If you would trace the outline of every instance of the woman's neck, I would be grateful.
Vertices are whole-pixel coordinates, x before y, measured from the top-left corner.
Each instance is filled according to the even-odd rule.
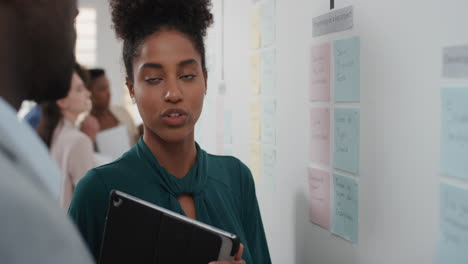
[[[185,139],[179,142],[169,142],[165,141],[152,132],[145,128],[143,139],[145,143],[158,161],[160,165],[177,178],[183,178],[188,173],[195,163],[197,155],[197,150],[195,144],[193,133]]]
[[[79,114],[74,113],[67,111],[62,111],[62,114],[65,119],[68,120],[74,124],[75,124],[75,123],[77,119]]]
[[[93,107],[91,113],[93,116],[98,117],[107,115],[111,114],[110,108],[106,107],[108,108],[97,108]]]

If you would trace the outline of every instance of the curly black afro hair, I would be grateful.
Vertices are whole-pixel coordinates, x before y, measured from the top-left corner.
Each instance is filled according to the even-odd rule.
[[[196,49],[200,54],[202,59],[202,68],[206,73],[205,56],[205,49],[203,39],[205,37],[207,28],[213,23],[213,16],[211,13],[211,0],[109,0],[112,14],[113,27],[114,27],[117,37],[123,40],[123,58],[128,78],[133,81],[133,75],[132,64],[133,60],[137,55],[138,49],[141,43],[146,37],[163,28],[173,29],[181,32],[187,35],[193,42]]]

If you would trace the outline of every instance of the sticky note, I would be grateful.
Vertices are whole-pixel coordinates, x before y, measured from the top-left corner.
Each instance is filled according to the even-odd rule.
[[[335,101],[340,102],[360,102],[360,41],[359,36],[347,39],[334,41],[333,53],[334,55],[334,63],[335,97]]]
[[[261,11],[259,7],[257,7],[252,10],[250,14],[250,48],[253,50],[260,48],[261,35],[260,34],[260,26],[261,20],[260,22],[261,15]]]
[[[463,188],[447,184],[441,184],[440,189],[440,229],[437,256],[437,264],[464,264],[468,263],[468,190]]]
[[[311,162],[326,165],[330,165],[330,112],[328,108],[321,108],[315,107],[310,109],[310,158]]]
[[[309,199],[309,220],[314,223],[328,230],[330,229],[330,175],[328,172],[313,168],[308,168],[308,172],[309,192],[310,190]]]
[[[334,157],[333,164],[334,168],[356,174],[359,172],[360,156],[360,114],[359,109],[349,108],[336,108],[334,116],[335,125],[334,138]]]
[[[264,184],[272,190],[276,190],[276,172],[275,174],[276,168],[277,156],[276,149],[274,146],[270,145],[263,145],[262,148],[263,155],[262,158],[263,165],[262,167]]]
[[[331,43],[325,43],[311,47],[311,59],[310,66],[311,64],[310,81],[310,101],[330,101],[330,81],[331,59]]]
[[[262,4],[261,9],[261,43],[263,47],[265,47],[274,43],[276,36],[276,25],[275,21],[276,17],[275,1],[274,0],[270,0]]]
[[[261,131],[260,110],[260,100],[257,98],[252,98],[249,103],[249,107],[250,111],[249,116],[249,138],[255,140],[260,140],[261,135]]]
[[[276,144],[276,101],[274,100],[265,100],[263,103],[262,127],[261,129],[262,135],[262,141],[263,143],[272,144]]]
[[[276,54],[274,49],[270,49],[262,52],[261,59],[261,89],[263,94],[269,96],[276,96]]]
[[[358,243],[359,225],[359,183],[353,178],[336,174],[333,174],[334,201],[331,232],[341,237],[354,243]]]
[[[441,138],[441,172],[445,175],[464,179],[468,179],[468,87],[464,88],[444,88],[442,89]]]
[[[249,72],[250,79],[250,83],[251,91],[255,94],[259,94],[261,89],[260,82],[260,56],[259,52],[254,54],[250,55],[250,74]]]

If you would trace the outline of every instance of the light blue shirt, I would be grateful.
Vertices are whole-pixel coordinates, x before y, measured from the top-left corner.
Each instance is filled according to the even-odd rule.
[[[61,180],[61,175],[56,165],[52,160],[46,147],[34,130],[26,124],[19,121],[13,108],[1,98],[0,99],[0,149],[7,149],[13,155],[17,157],[17,163],[15,167],[28,177],[38,185],[43,185],[52,196],[58,201],[60,192]]]
[[[92,264],[91,257],[74,226],[59,206],[58,197],[60,185],[60,173],[50,158],[47,150],[30,127],[18,120],[15,112],[1,97],[0,100],[0,170],[0,263],[5,264],[35,263],[60,264],[65,263],[80,264]]]

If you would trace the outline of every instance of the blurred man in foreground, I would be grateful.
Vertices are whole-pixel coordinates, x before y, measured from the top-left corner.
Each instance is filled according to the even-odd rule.
[[[64,97],[69,90],[74,60],[73,54],[75,39],[74,20],[77,14],[76,0],[48,0],[38,1],[16,0],[0,0],[0,121],[0,205],[0,264],[19,263],[91,263],[91,258],[74,227],[60,208],[57,199],[60,187],[60,174],[49,156],[46,148],[32,129],[17,120],[16,113],[23,100],[34,100],[38,102],[45,100],[54,100]]]

